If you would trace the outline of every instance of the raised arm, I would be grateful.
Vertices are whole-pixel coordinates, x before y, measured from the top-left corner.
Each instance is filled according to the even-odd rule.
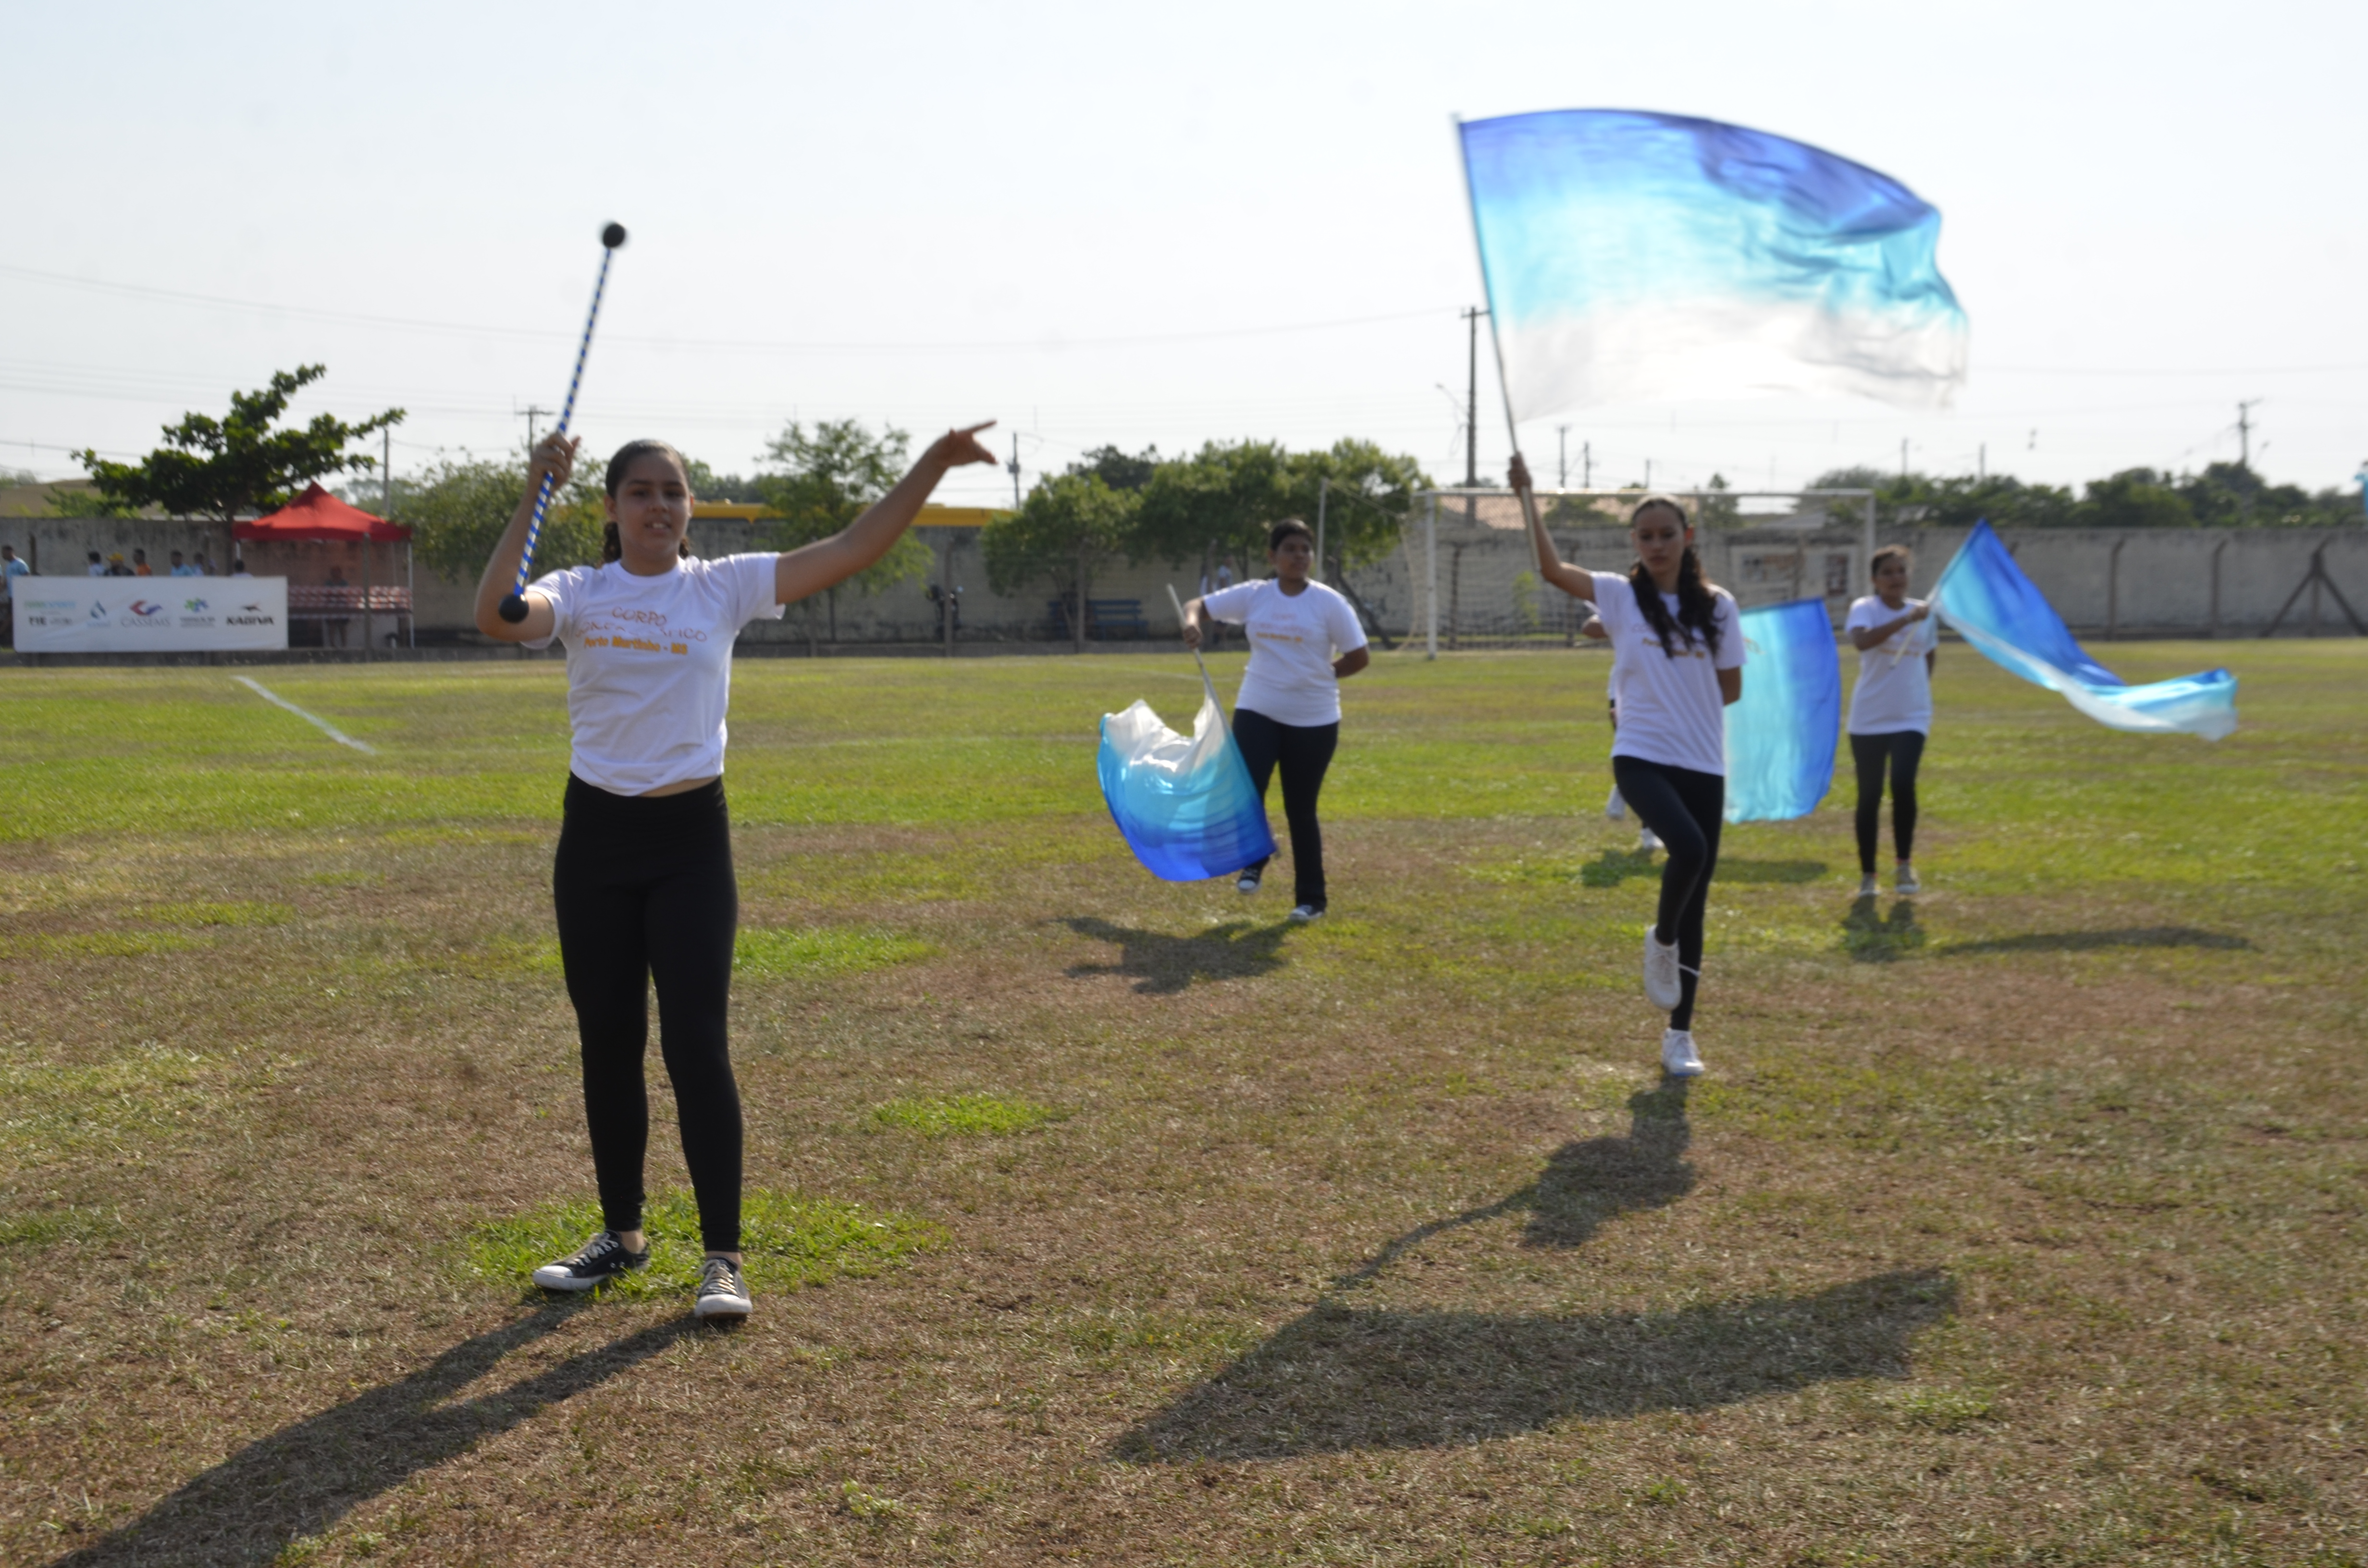
[[[1535,550],[1540,577],[1574,597],[1591,600],[1595,590],[1591,574],[1575,564],[1560,561],[1535,502],[1530,475],[1519,452],[1512,457],[1508,477],[1521,502]]]
[[[581,439],[553,433],[537,445],[531,453],[525,491],[480,580],[473,605],[476,630],[498,641],[519,642],[548,639],[554,630],[555,615],[549,599],[529,591],[524,595],[527,617],[516,623],[502,620],[497,608],[513,585],[524,548],[526,534],[545,475],[550,476],[553,496],[563,494],[568,483]]]
[[[998,461],[975,437],[994,421],[950,431],[929,446],[900,482],[844,529],[836,534],[778,556],[776,570],[777,602],[787,605],[837,585],[880,561],[911,525],[944,474],[953,467]]]

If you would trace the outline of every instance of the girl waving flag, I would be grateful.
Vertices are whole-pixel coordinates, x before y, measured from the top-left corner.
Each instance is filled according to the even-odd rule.
[[[1619,664],[1618,730],[1611,752],[1621,798],[1667,849],[1656,922],[1645,933],[1643,978],[1648,998],[1669,1014],[1661,1053],[1666,1073],[1689,1077],[1704,1070],[1691,1029],[1702,958],[1704,911],[1724,817],[1725,772],[1724,707],[1741,698],[1744,650],[1736,601],[1725,590],[1704,581],[1684,507],[1672,496],[1647,494],[1631,511],[1631,539],[1638,560],[1626,574],[1588,571],[1560,560],[1534,506],[1526,464],[1516,454],[1509,475],[1531,521],[1541,578],[1596,605]]]
[[[607,537],[602,562],[550,573],[525,589],[523,619],[506,620],[498,608],[517,574],[539,487],[564,490],[580,441],[555,434],[534,448],[526,493],[479,585],[475,622],[487,636],[538,648],[558,640],[566,647],[572,752],[552,884],[564,969],[579,1027],[586,1110],[604,1227],[575,1253],[534,1270],[536,1283],[558,1291],[586,1290],[648,1263],[642,1212],[648,1110],[643,1074],[647,986],[657,990],[662,1054],[676,1096],[684,1153],[698,1205],[706,1259],[693,1310],[700,1318],[744,1319],[752,1308],[741,1270],[742,1120],[725,1028],[738,906],[723,778],[732,649],[742,627],[862,571],[891,549],[951,467],[996,461],[975,439],[980,426],[941,436],[892,490],[840,533],[785,553],[747,553],[705,562],[689,551],[692,494],[682,454],[660,440],[629,442],[609,461],[606,477]]]

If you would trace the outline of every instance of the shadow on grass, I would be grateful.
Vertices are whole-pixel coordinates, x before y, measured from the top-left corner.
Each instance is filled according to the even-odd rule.
[[[1573,1248],[1585,1244],[1606,1221],[1623,1212],[1662,1207],[1686,1196],[1694,1185],[1694,1172],[1684,1157],[1691,1135],[1685,1113],[1691,1080],[1666,1077],[1659,1087],[1631,1096],[1632,1126],[1628,1135],[1572,1142],[1554,1153],[1536,1180],[1495,1203],[1424,1224],[1383,1244],[1367,1263],[1333,1281],[1334,1289],[1350,1288],[1375,1278],[1405,1254],[1440,1233],[1515,1213],[1528,1214],[1521,1240],[1524,1246]]]
[[[1770,860],[1722,857],[1714,868],[1713,880],[1717,882],[1757,885],[1809,883],[1827,876],[1828,868],[1824,862],[1805,859]],[[1652,852],[1632,849],[1603,851],[1580,869],[1580,881],[1588,888],[1612,887],[1629,879],[1659,876],[1662,867]]]
[[[1182,991],[1195,981],[1214,981],[1251,977],[1270,972],[1282,965],[1281,943],[1291,928],[1281,922],[1262,926],[1244,920],[1227,922],[1193,936],[1179,937],[1121,926],[1096,917],[1074,917],[1064,922],[1076,934],[1121,947],[1120,960],[1113,964],[1075,966],[1064,971],[1073,978],[1116,974],[1135,977],[1137,993],[1165,994]]]
[[[560,1328],[583,1302],[560,1302],[453,1346],[428,1366],[256,1441],[158,1502],[138,1518],[56,1561],[52,1568],[94,1568],[131,1563],[250,1564],[273,1562],[298,1539],[317,1534],[364,1503],[638,1364],[699,1329],[688,1316],[661,1324],[575,1356],[497,1392],[447,1404],[453,1393],[493,1370],[503,1358]]]
[[[1625,1312],[1558,1317],[1443,1311],[1359,1310],[1328,1299],[1117,1442],[1117,1454],[1138,1461],[1271,1459],[1380,1448],[1437,1448],[1509,1437],[1573,1418],[1618,1418],[1661,1411],[1701,1411],[1832,1381],[1909,1376],[1912,1336],[1952,1311],[1956,1288],[1942,1272],[1921,1270],[1884,1273],[1807,1295],[1773,1294],[1642,1315]]]
[[[2029,934],[2017,937],[1949,944],[1935,950],[1937,956],[1959,956],[1989,953],[2075,952],[2118,949],[2194,949],[2213,950],[2250,950],[2253,945],[2242,937],[2178,926],[2158,926],[2104,930]]]
[[[1928,934],[1918,921],[1915,903],[1905,898],[1896,901],[1888,916],[1879,915],[1877,897],[1863,895],[1855,898],[1842,923],[1840,947],[1853,961],[1875,963],[1892,961],[1924,948]]]

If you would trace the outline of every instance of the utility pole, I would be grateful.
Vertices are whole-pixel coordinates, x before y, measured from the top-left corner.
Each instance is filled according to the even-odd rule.
[[[528,418],[529,427],[529,452],[534,447],[537,436],[536,422],[538,417],[550,415],[553,412],[530,403],[526,409],[518,412],[518,415]]]
[[[1986,442],[1977,447],[1977,482],[1986,482]]]
[[[393,515],[393,479],[391,460],[391,430],[382,429],[382,453],[383,505],[386,515],[391,520]]]
[[[2251,400],[2240,401],[2237,404],[2239,415],[2237,427],[2240,437],[2240,467],[2249,469],[2249,409],[2265,400],[2258,398]]]
[[[1900,472],[1903,480],[1907,479],[1908,472],[1908,439],[1903,437],[1900,444]]]
[[[1566,434],[1570,426],[1565,425],[1557,426],[1558,445],[1558,469],[1557,488],[1567,489]]]
[[[1008,466],[1014,486],[1014,506],[1017,510],[1022,504],[1020,491],[1020,479],[1021,470],[1019,449],[1019,433],[1015,430],[1012,434],[1012,457]]]
[[[1582,489],[1591,489],[1591,442],[1583,442],[1582,447],[1583,475]]]
[[[1472,307],[1462,312],[1468,323],[1469,339],[1466,421],[1467,471],[1465,488],[1477,488],[1476,446],[1477,321],[1488,313],[1478,307]]]

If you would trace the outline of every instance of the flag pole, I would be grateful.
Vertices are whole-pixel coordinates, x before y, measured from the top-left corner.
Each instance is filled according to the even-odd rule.
[[[1503,358],[1493,285],[1480,233],[1476,196],[1472,187],[1468,153],[1462,132],[1461,113],[1450,116],[1456,136],[1459,166],[1463,176],[1486,297],[1487,301],[1492,348],[1513,457],[1520,457],[1517,425]],[[1525,520],[1534,540],[1543,527],[1531,490],[1520,491]]]
[[[1207,671],[1199,648],[1195,645],[1190,647],[1209,701],[1217,709],[1221,724],[1230,732],[1225,721],[1222,705],[1218,700],[1212,680]],[[1166,585],[1169,597],[1178,616],[1180,629],[1185,620],[1185,612],[1176,590],[1171,583]]]

